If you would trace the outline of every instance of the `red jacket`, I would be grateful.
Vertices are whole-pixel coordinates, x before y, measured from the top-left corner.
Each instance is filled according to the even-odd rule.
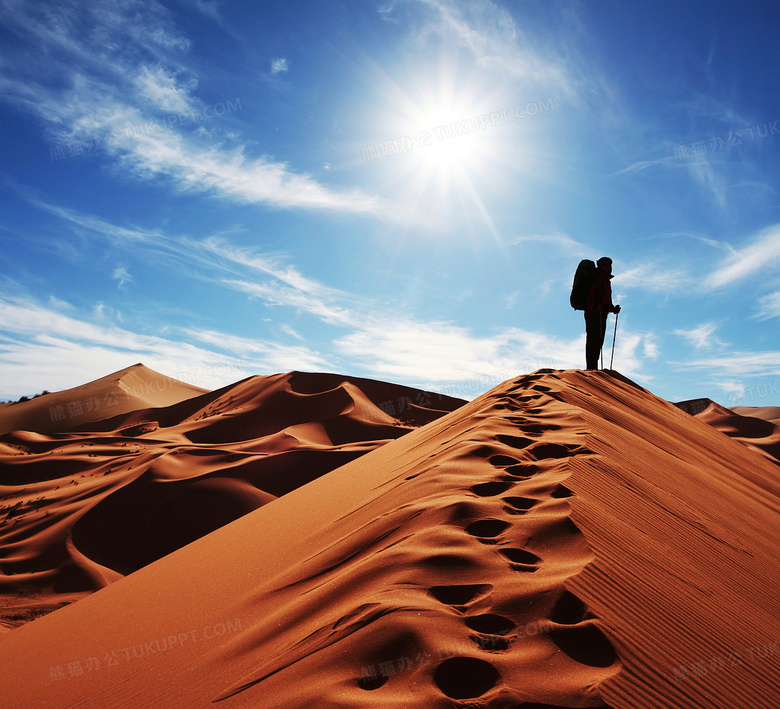
[[[589,290],[584,313],[587,315],[600,312],[607,313],[615,311],[612,301],[611,282],[612,276],[597,268],[595,272],[595,276],[594,281]]]

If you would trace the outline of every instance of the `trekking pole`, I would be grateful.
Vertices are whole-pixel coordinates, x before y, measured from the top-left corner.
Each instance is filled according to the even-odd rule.
[[[606,324],[606,315],[602,319],[600,315],[600,339],[601,345],[600,354],[599,369],[602,370],[604,369],[603,342],[605,334]]]
[[[611,356],[610,365],[610,370],[612,370],[614,355],[616,337],[618,322],[619,313],[617,311],[615,321],[615,327],[613,335],[613,339]]]

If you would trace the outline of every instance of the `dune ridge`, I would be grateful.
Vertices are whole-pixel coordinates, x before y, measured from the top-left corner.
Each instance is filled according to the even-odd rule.
[[[507,382],[477,399],[305,485],[74,604],[0,637],[0,671],[21,684],[5,688],[9,707],[153,706],[298,707],[442,707],[550,709],[585,707],[774,708],[780,692],[780,609],[775,591],[780,541],[766,530],[778,528],[780,504],[776,465],[614,372],[542,371]]]

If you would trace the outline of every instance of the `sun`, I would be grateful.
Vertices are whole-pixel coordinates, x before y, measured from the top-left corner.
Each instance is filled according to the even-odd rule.
[[[428,101],[422,105],[412,107],[406,129],[414,135],[414,147],[413,156],[418,166],[429,170],[434,173],[450,170],[461,170],[467,172],[476,168],[484,155],[486,138],[484,131],[488,123],[482,118],[477,105],[466,102],[442,99],[438,101]]]
[[[375,167],[372,177],[391,203],[398,205],[396,218],[405,223],[420,223],[431,227],[432,232],[462,230],[466,223],[481,222],[487,233],[495,233],[489,206],[497,184],[508,167],[509,143],[516,142],[518,131],[496,120],[504,106],[511,104],[505,87],[497,87],[483,75],[461,70],[455,62],[442,61],[434,67],[414,73],[404,73],[403,80],[387,71],[378,82],[377,101],[371,106],[373,130],[389,139],[377,144]]]

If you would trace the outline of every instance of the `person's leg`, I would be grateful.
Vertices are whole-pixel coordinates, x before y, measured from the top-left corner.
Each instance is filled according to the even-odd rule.
[[[603,344],[605,339],[606,331],[606,327],[608,314],[606,312],[600,314],[599,323],[599,343],[598,345],[599,355],[601,355],[603,348]]]
[[[598,361],[603,339],[600,313],[585,314],[586,334],[586,365],[587,369],[598,369]]]

